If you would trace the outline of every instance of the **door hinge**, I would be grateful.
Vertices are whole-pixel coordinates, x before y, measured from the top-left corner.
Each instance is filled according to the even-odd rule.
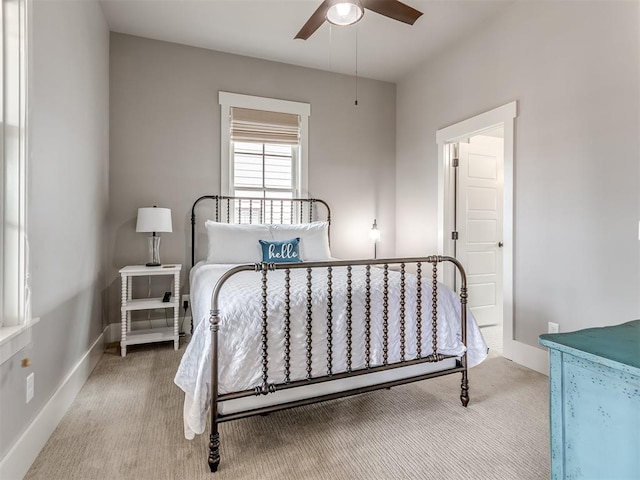
[[[459,159],[457,158],[453,158],[452,161],[452,165],[454,168],[459,166]]]
[[[451,235],[452,240],[458,240],[458,233],[457,231],[453,231]]]

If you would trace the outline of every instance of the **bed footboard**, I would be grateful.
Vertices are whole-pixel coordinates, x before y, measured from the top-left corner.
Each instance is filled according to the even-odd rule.
[[[465,408],[469,402],[469,392],[466,349],[461,355],[446,355],[438,352],[438,266],[446,262],[454,265],[459,275],[460,331],[462,343],[467,346],[467,285],[465,270],[457,259],[445,256],[420,257],[374,260],[309,262],[294,264],[269,264],[241,265],[227,271],[219,280],[214,288],[211,301],[210,324],[212,356],[211,381],[211,428],[208,463],[212,472],[217,471],[220,461],[220,438],[217,425],[222,422],[361,393],[454,373],[462,373],[460,399]],[[253,270],[261,274],[261,333],[260,337],[261,383],[252,390],[219,394],[218,363],[218,348],[220,320],[219,299],[220,290],[229,278],[241,272]],[[310,398],[306,398],[224,415],[219,412],[218,403],[253,395],[267,395],[271,393],[354,376],[368,374],[425,363],[435,363],[453,357],[457,359],[455,367]],[[276,319],[284,324],[283,350],[281,354],[284,362],[284,380],[276,382],[270,381],[268,324],[271,320],[268,314],[268,277],[271,271],[284,270],[284,285],[285,299],[284,318]],[[296,360],[306,363],[306,378],[291,378],[292,348],[290,301],[290,273],[298,269],[304,269],[306,276],[306,314],[304,320],[304,358]],[[371,315],[372,297],[381,292],[373,293],[371,281],[373,269],[378,269],[375,273],[383,278],[382,295],[382,325],[375,325],[381,335],[381,355],[376,362],[372,351],[373,326]],[[334,320],[339,313],[346,319],[346,368],[337,370],[334,355]],[[354,328],[353,307],[353,267],[364,269],[364,301],[364,319],[358,318],[360,329]],[[326,339],[326,373],[322,375],[313,374],[313,330],[322,321],[323,334]],[[318,319],[313,316],[311,286],[320,278],[326,283],[326,318]],[[346,303],[342,312],[338,312],[333,304],[334,272],[339,268],[346,269]],[[364,334],[364,361],[354,362],[354,334]],[[399,328],[394,334],[399,338],[399,358],[390,358],[390,328]],[[398,282],[394,287],[397,294],[392,305],[390,282]],[[399,320],[391,325],[389,309],[393,309]],[[431,352],[423,352],[423,346],[430,338]],[[425,267],[431,267],[430,274],[425,275]]]

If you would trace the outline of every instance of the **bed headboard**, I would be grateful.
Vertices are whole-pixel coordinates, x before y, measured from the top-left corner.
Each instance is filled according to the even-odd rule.
[[[196,264],[196,258],[204,258],[204,255],[197,255],[197,244],[207,245],[206,241],[198,243],[197,238],[206,237],[204,226],[204,220],[212,220],[217,222],[243,224],[285,224],[304,223],[316,221],[328,221],[330,231],[331,217],[331,212],[327,203],[321,199],[305,198],[284,199],[276,198],[255,198],[238,196],[204,195],[197,199],[193,204],[191,212],[191,268]],[[202,220],[200,224],[201,229],[197,229],[196,212]]]

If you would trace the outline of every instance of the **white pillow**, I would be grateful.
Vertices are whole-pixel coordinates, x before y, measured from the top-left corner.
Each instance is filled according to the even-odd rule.
[[[279,241],[284,241],[299,237],[300,239],[300,257],[303,262],[308,261],[322,261],[331,260],[328,231],[329,227],[328,221],[299,224],[275,224],[269,226],[274,240]]]
[[[273,240],[271,232],[267,225],[259,224],[233,224],[214,222],[208,219],[205,223],[208,237],[208,251],[207,262],[226,264],[257,263],[262,262],[262,253],[259,240]]]

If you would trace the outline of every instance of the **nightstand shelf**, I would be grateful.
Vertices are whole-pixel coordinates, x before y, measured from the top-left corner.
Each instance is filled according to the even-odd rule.
[[[173,327],[164,327],[162,328],[155,328],[128,332],[126,341],[124,340],[125,345],[131,345],[167,341],[173,341],[174,339]]]
[[[121,280],[121,355],[126,357],[127,345],[145,344],[154,342],[173,341],[175,350],[179,349],[179,305],[180,291],[179,287],[181,267],[180,263],[155,267],[148,267],[143,265],[127,266],[120,270]],[[133,277],[145,276],[149,277],[161,275],[173,275],[173,288],[171,301],[163,302],[161,297],[151,298],[132,298],[132,289]],[[173,309],[173,326],[140,330],[131,330],[131,311],[162,309],[166,308]]]
[[[151,298],[131,299],[127,301],[127,305],[122,307],[123,310],[128,311],[150,309],[173,308],[179,307],[178,302],[163,302],[161,297],[156,298]]]

